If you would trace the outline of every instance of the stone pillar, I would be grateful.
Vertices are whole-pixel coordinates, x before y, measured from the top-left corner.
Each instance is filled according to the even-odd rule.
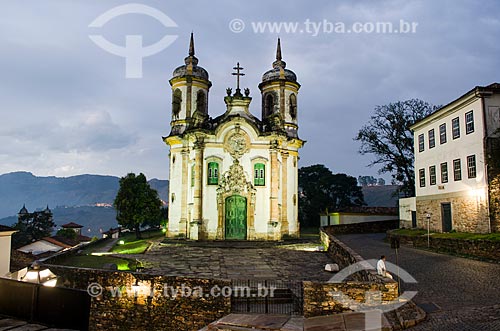
[[[181,152],[182,158],[182,180],[181,203],[181,217],[179,223],[179,234],[183,234],[186,239],[188,237],[187,210],[187,201],[188,195],[187,197],[188,183],[188,162],[189,150],[184,148]]]
[[[193,221],[198,224],[198,239],[205,239],[205,233],[203,225],[203,156],[203,152],[204,144],[202,139],[196,141],[194,145],[195,159],[195,172],[193,198]]]
[[[255,192],[249,192],[247,199],[248,210],[247,215],[247,240],[255,240],[255,202],[256,198],[255,196]]]
[[[218,240],[224,240],[225,235],[224,230],[224,204],[225,202],[224,195],[220,193],[219,192],[217,200],[218,206],[218,222],[216,238]]]
[[[274,236],[275,226],[271,224],[277,224],[279,221],[279,212],[278,199],[279,189],[278,185],[279,177],[279,165],[277,157],[277,147],[271,147],[270,152],[271,156],[271,160],[270,165],[271,165],[270,188],[270,223],[269,227],[273,233],[268,232],[268,239],[273,240]]]
[[[281,185],[282,199],[281,204],[282,208],[281,219],[281,237],[289,234],[288,211],[288,189],[287,191],[288,185],[288,161],[289,153],[285,151],[281,153],[282,157],[282,176]]]

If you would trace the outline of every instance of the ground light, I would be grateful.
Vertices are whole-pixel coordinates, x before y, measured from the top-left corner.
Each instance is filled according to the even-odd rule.
[[[40,269],[40,266],[36,263],[34,263],[24,276],[19,280],[26,282],[38,284],[49,287],[55,287],[57,283],[57,276],[49,269]]]

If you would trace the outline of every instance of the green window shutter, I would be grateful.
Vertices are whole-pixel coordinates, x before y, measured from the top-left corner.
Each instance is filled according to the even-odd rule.
[[[256,163],[254,166],[254,174],[255,172],[254,179],[254,185],[257,186],[264,186],[265,184],[265,165],[261,163]]]
[[[218,172],[219,164],[216,162],[209,162],[208,165],[208,185],[218,185],[218,178],[219,170]]]

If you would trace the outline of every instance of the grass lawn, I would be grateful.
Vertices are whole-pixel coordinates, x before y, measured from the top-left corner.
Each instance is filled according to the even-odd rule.
[[[435,233],[431,232],[431,236],[437,238],[449,238],[465,240],[481,240],[500,241],[500,233],[481,234],[452,232],[453,233]],[[426,235],[428,231],[421,229],[398,229],[393,231],[393,233],[409,236],[419,236]]]
[[[150,239],[154,239],[159,238],[165,236],[161,230],[148,230],[141,232],[142,239],[137,240],[135,233],[131,232],[123,234],[120,238],[119,242],[112,248],[111,252],[121,254],[140,254],[144,253],[150,244]],[[125,242],[122,244],[120,244],[120,240],[121,241]]]
[[[109,256],[77,255],[79,256],[71,256],[59,262],[60,265],[75,267],[88,268],[92,268],[99,269],[103,267],[103,265],[111,263],[117,265],[118,269],[124,271],[131,270],[129,263],[133,264],[133,268],[135,268],[135,261],[128,260]]]

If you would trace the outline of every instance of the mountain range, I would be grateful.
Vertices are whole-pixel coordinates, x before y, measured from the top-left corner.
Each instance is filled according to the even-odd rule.
[[[117,226],[115,210],[111,207],[119,187],[119,177],[86,174],[69,177],[38,177],[29,172],[14,172],[0,175],[0,224],[11,225],[17,222],[17,214],[24,204],[30,212],[44,208],[48,205],[54,214],[54,221],[58,226],[70,222],[74,222],[84,226],[83,232],[87,235],[99,235],[100,229],[105,230]],[[158,191],[160,198],[164,201],[168,201],[168,180],[151,179],[149,182],[150,186]]]
[[[54,221],[59,229],[62,224],[73,222],[83,225],[82,234],[100,237],[100,232],[105,231],[112,227],[117,227],[116,213],[112,206],[113,201],[119,188],[119,177],[98,175],[80,175],[69,177],[38,177],[29,172],[14,172],[0,175],[0,223],[9,226],[17,222],[17,214],[24,204],[29,211],[44,209],[48,205],[54,215]],[[398,186],[386,185],[384,186],[368,186],[362,188],[366,204],[370,206],[383,207],[396,207],[397,197],[392,195]],[[164,201],[168,201],[168,190],[169,184],[167,180],[151,179],[149,182],[150,186],[158,191],[160,198]]]

